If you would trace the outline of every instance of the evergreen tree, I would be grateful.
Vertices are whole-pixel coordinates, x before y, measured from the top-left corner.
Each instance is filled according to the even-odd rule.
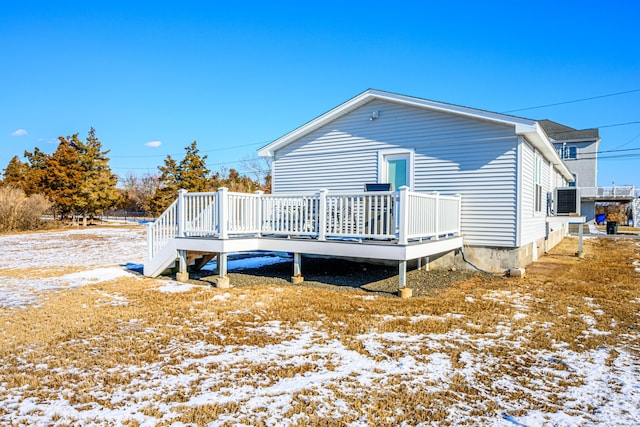
[[[186,155],[178,164],[169,154],[164,162],[164,166],[157,167],[161,173],[159,180],[159,185],[154,195],[149,204],[149,210],[153,215],[157,215],[163,212],[178,196],[178,190],[184,189],[190,192],[199,192],[207,190],[210,182],[210,172],[206,165],[207,155],[201,156],[197,147],[197,140],[185,147]]]
[[[210,176],[210,172],[206,165],[207,155],[200,156],[197,146],[197,141],[193,141],[189,146],[185,147],[186,154],[183,160],[180,161],[177,172],[178,178],[179,188],[184,189],[190,192],[197,192],[206,191],[208,186]]]
[[[44,180],[47,172],[49,155],[43,152],[36,147],[32,153],[27,151],[25,151],[24,155],[27,160],[27,170],[25,171],[23,189],[27,195],[38,194],[46,194]]]
[[[42,182],[44,190],[45,196],[51,200],[60,214],[62,218],[74,212],[76,204],[78,188],[82,185],[84,170],[80,160],[80,155],[72,143],[63,137],[59,137],[60,143],[55,152],[51,155],[46,157],[46,173],[42,178]]]
[[[74,208],[77,213],[82,215],[85,222],[87,216],[100,213],[112,207],[118,202],[120,195],[116,187],[117,181],[117,176],[111,172],[107,156],[109,150],[103,151],[101,143],[95,134],[95,129],[91,127],[86,142],[80,141],[77,134],[71,136],[71,142],[78,153],[78,157],[83,174],[81,183],[77,190]]]
[[[69,214],[80,214],[86,220],[87,215],[100,213],[116,204],[120,196],[116,186],[118,177],[110,171],[108,150],[102,150],[102,145],[95,133],[95,129],[91,128],[86,141],[81,141],[76,134],[66,138],[59,137],[60,142],[55,152],[51,155],[44,153],[36,147],[33,152],[24,151],[28,163],[23,163],[15,156],[5,170],[5,182],[19,185],[27,195],[42,194],[52,201],[57,211],[63,217]]]
[[[178,166],[175,160],[169,155],[164,161],[164,166],[159,166],[158,168],[161,173],[158,184],[159,184],[154,195],[149,202],[149,210],[152,214],[157,216],[161,213],[177,198],[179,188],[179,181]]]
[[[14,156],[9,162],[3,173],[2,186],[9,186],[19,188],[25,191],[26,182],[25,178],[28,174],[29,167],[26,163],[21,162],[18,156]]]

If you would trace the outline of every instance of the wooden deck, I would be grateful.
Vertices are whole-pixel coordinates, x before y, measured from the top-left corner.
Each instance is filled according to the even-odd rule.
[[[301,275],[301,254],[397,261],[399,268],[399,288],[405,288],[406,261],[449,252],[463,246],[460,228],[461,197],[412,192],[405,187],[395,192],[332,193],[326,190],[305,194],[253,194],[228,192],[224,187],[213,193],[189,193],[180,190],[178,199],[153,223],[148,226],[148,254],[144,269],[145,276],[157,276],[177,262],[179,279],[188,278],[188,265],[196,266],[203,257],[217,256],[219,268],[219,283],[224,284],[226,277],[226,255],[233,252],[258,251],[278,251],[294,253],[293,277]]]

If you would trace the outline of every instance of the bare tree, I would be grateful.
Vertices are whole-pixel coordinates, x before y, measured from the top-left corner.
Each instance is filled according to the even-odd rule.
[[[124,177],[121,178],[121,186],[124,191],[127,205],[125,208],[128,210],[143,211],[149,211],[149,201],[154,195],[159,186],[159,175],[148,172],[141,175],[137,175],[132,172],[127,172]]]
[[[271,176],[272,158],[257,158],[251,155],[245,155],[241,162],[242,170],[248,175],[266,192],[270,192],[271,182]]]

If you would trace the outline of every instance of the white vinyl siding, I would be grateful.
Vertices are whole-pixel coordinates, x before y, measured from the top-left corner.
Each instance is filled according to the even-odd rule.
[[[514,127],[375,99],[275,152],[274,162],[273,191],[279,193],[310,191],[326,188],[332,191],[362,191],[365,183],[379,182],[379,151],[394,149],[407,149],[414,151],[414,190],[422,192],[438,191],[444,194],[461,194],[463,198],[462,230],[466,243],[479,246],[516,247],[516,162],[518,141]],[[378,119],[370,121],[371,111],[380,111]]]
[[[535,149],[525,141],[523,140],[521,144],[521,166],[522,170],[521,173],[522,181],[520,199],[521,208],[520,221],[520,245],[534,241],[537,233],[537,225],[534,216],[535,186]]]
[[[553,186],[552,177],[552,173],[557,174],[557,173],[550,163],[537,152],[526,140],[522,140],[521,147],[522,158],[521,163],[522,173],[521,171],[522,181],[521,192],[520,196],[521,200],[520,228],[520,246],[524,245],[545,237],[546,229],[547,197],[547,193],[552,191]],[[536,210],[536,174],[536,162],[539,162],[539,178],[540,210]]]

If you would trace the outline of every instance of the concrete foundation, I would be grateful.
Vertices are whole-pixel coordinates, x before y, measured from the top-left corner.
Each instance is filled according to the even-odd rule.
[[[227,277],[217,277],[215,281],[217,289],[218,288],[223,289],[227,289],[231,287],[229,278]]]
[[[398,290],[398,296],[401,298],[411,298],[412,296],[412,289],[410,288],[406,288],[406,287]]]
[[[291,283],[294,284],[300,284],[304,282],[304,278],[301,276],[292,276],[291,279]]]
[[[189,273],[187,272],[180,272],[176,273],[176,281],[181,282],[188,282],[189,278]]]
[[[452,266],[457,266],[457,259],[459,250],[455,250],[447,253],[430,256],[429,259],[428,270],[444,270],[448,269]],[[412,267],[416,266],[417,260],[413,260],[408,262],[408,266]]]
[[[559,244],[566,235],[566,233],[564,229],[557,229],[559,230],[551,231],[547,237],[545,252],[547,252],[558,244]]]
[[[508,273],[509,277],[524,277],[525,273],[525,269],[523,268],[515,268],[510,270],[509,271]]]
[[[464,247],[464,255],[467,260],[475,266],[480,269],[497,273],[502,273],[514,269],[521,269],[536,261],[552,248],[562,241],[566,234],[564,227],[559,229],[551,231],[546,239],[542,238],[518,248]],[[449,265],[454,265],[459,268],[473,271],[474,267],[465,262],[460,251],[456,251],[455,262]],[[443,260],[449,261],[446,255]],[[436,268],[432,262],[431,268]]]

